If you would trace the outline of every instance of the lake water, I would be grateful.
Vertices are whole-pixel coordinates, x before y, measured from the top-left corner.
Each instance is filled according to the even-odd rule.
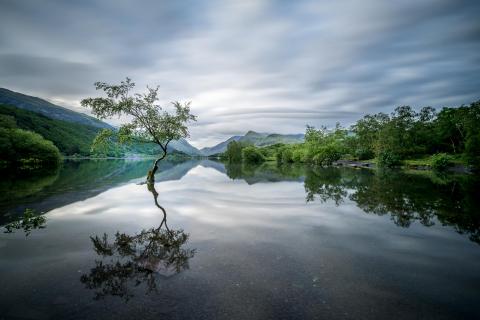
[[[3,179],[0,185],[0,223],[5,226],[21,217],[26,208],[42,214],[45,220],[14,226],[9,234],[4,226],[0,234],[0,319],[427,319],[480,318],[480,182],[471,176],[441,176],[423,172],[379,172],[342,168],[315,168],[269,164],[256,167],[230,166],[207,160],[162,163],[154,188],[142,184],[151,161],[111,161],[67,161],[59,171],[26,179]]]

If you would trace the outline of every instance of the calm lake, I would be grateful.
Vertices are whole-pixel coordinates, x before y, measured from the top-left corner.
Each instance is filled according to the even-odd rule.
[[[471,175],[443,176],[425,172],[381,172],[343,168],[318,168],[269,164],[258,166],[228,166],[207,160],[162,163],[153,188],[143,183],[151,161],[102,160],[66,161],[58,171],[25,179],[3,179],[0,183],[0,224],[4,226],[21,217],[27,208],[42,214],[46,221],[0,231],[0,319],[431,319],[480,319],[480,182]]]

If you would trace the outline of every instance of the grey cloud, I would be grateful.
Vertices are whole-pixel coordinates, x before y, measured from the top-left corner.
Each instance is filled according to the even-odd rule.
[[[381,0],[355,1],[278,1],[270,0],[248,1],[92,1],[44,1],[40,7],[36,1],[3,0],[0,16],[0,85],[25,92],[33,92],[43,97],[75,102],[94,93],[93,81],[119,81],[126,76],[133,77],[140,91],[147,84],[161,84],[162,106],[173,100],[192,100],[192,109],[200,118],[192,128],[192,141],[200,146],[251,130],[288,133],[303,132],[306,123],[332,126],[338,121],[348,125],[366,113],[389,112],[397,105],[409,104],[415,107],[457,105],[479,99],[480,72],[480,25],[477,21],[480,10],[479,1],[438,0],[389,2]]]

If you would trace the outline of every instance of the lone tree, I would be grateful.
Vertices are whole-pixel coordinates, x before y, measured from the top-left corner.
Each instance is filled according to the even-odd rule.
[[[128,77],[118,85],[113,85],[102,82],[95,82],[96,90],[103,90],[107,97],[89,98],[81,100],[81,105],[91,109],[93,114],[100,119],[104,119],[111,118],[115,116],[127,116],[131,121],[120,126],[117,132],[109,129],[103,129],[97,136],[94,141],[94,145],[104,145],[110,141],[112,137],[117,136],[120,143],[136,142],[145,143],[154,143],[158,145],[164,153],[156,159],[152,168],[148,173],[147,182],[153,183],[155,174],[158,169],[159,162],[167,156],[167,149],[168,145],[171,141],[189,137],[189,133],[187,125],[189,122],[196,121],[196,117],[190,113],[190,101],[183,104],[177,101],[171,103],[176,111],[172,113],[164,110],[157,104],[159,87],[151,88],[147,86],[147,93],[138,94],[140,93],[129,94],[136,84]]]

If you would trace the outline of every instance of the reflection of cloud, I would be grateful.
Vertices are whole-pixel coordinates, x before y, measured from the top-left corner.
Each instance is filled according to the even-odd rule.
[[[148,83],[161,85],[163,103],[176,99],[193,101],[193,110],[200,118],[192,130],[192,140],[200,145],[216,142],[229,135],[243,133],[249,129],[287,133],[302,132],[306,123],[331,125],[338,120],[348,124],[366,112],[390,111],[394,106],[402,104],[438,106],[465,103],[478,99],[480,30],[476,21],[480,8],[479,2],[444,0],[386,2],[377,0],[337,2],[300,1],[294,2],[261,1],[243,2],[205,1],[169,2],[147,1],[142,3],[109,1],[72,3],[50,0],[39,7],[35,1],[10,1],[3,2],[0,17],[0,85],[64,102],[74,107],[82,97],[94,94],[92,83],[97,80],[116,81],[129,74],[141,87]]]

